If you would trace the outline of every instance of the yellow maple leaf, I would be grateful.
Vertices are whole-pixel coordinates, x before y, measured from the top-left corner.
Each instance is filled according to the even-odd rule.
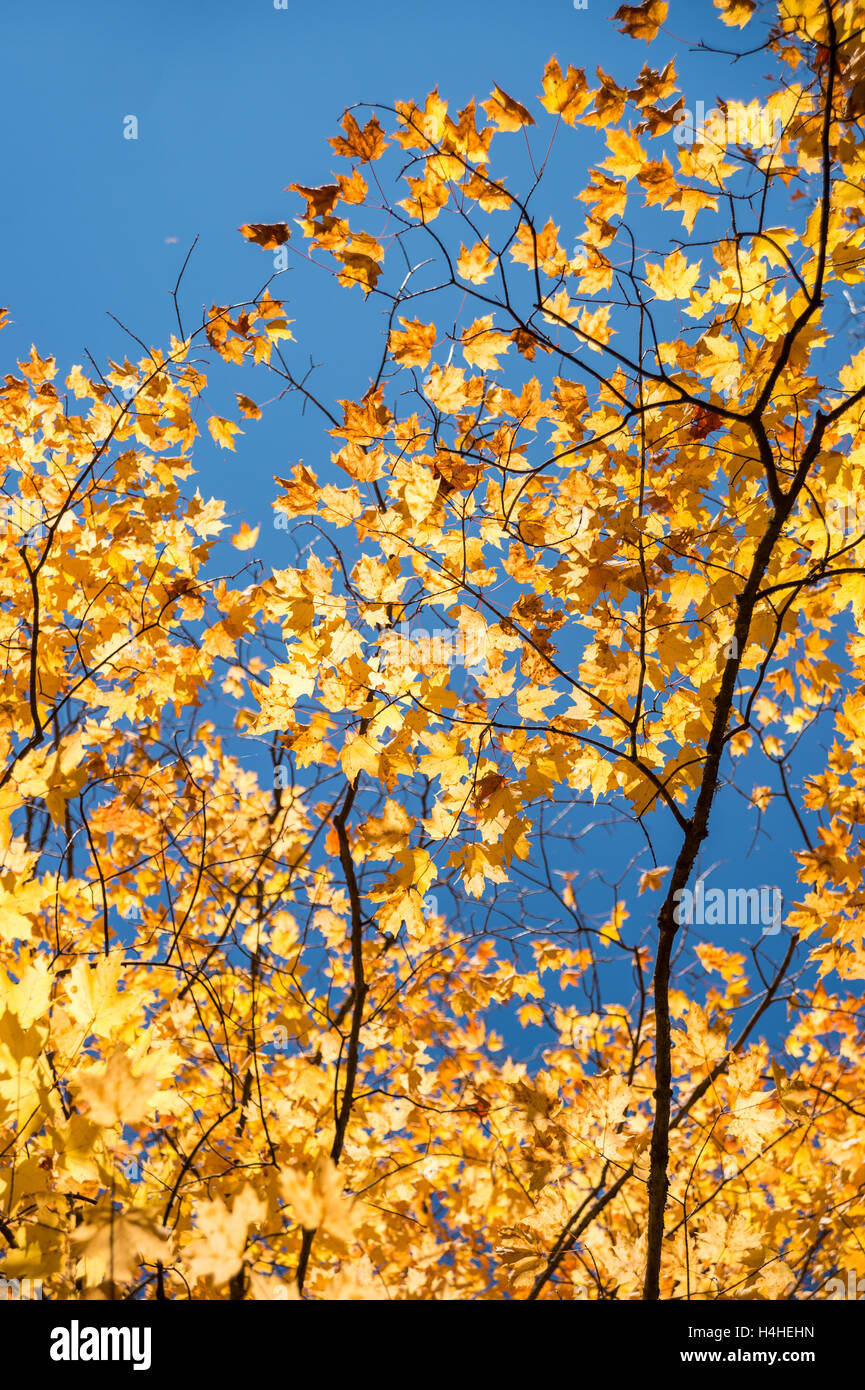
[[[757,7],[754,0],[712,0],[715,6],[721,13],[720,17],[725,24],[732,27],[743,27],[749,22]]]
[[[329,141],[336,153],[348,158],[355,158],[362,162],[369,162],[380,158],[387,146],[383,131],[377,118],[373,115],[362,129],[350,111],[345,111],[341,123],[346,134],[342,136],[332,137]]]
[[[239,228],[242,235],[264,249],[276,249],[285,243],[290,237],[290,231],[285,223],[278,224],[245,224]]]
[[[624,902],[619,902],[615,906],[611,915],[601,928],[600,934],[602,939],[618,942],[621,938],[621,929],[624,923],[630,915]]]
[[[415,365],[425,367],[428,363],[436,338],[435,324],[424,324],[416,318],[410,321],[402,317],[398,320],[403,326],[403,330],[391,330],[388,343],[388,347],[394,359],[407,366]]]
[[[648,262],[645,268],[646,280],[658,299],[663,300],[672,300],[677,298],[688,299],[695,283],[699,276],[701,267],[699,262],[689,265],[682,253],[677,250],[665,258],[663,266]]]
[[[307,201],[306,218],[311,221],[316,219],[325,217],[331,212],[339,198],[340,190],[339,184],[335,183],[312,187],[306,186],[299,183],[291,183],[285,191],[296,191]]]
[[[81,1074],[76,1086],[79,1096],[88,1108],[89,1119],[100,1125],[136,1124],[148,1115],[159,1082],[158,1071],[141,1069],[134,1071],[129,1053],[119,1048],[111,1055],[106,1063]]]
[[[700,189],[685,187],[680,185],[670,197],[669,204],[671,208],[681,209],[683,214],[682,221],[689,233],[692,231],[697,214],[702,210],[708,210],[717,211],[718,201],[715,196]]]
[[[251,1185],[245,1185],[234,1197],[230,1206],[225,1198],[202,1199],[195,1203],[194,1216],[196,1225],[194,1235],[182,1251],[183,1266],[193,1279],[203,1278],[212,1280],[217,1285],[223,1285],[238,1272],[243,1262],[250,1225],[261,1223],[266,1214],[266,1204]]]
[[[612,152],[610,157],[602,163],[601,168],[626,181],[631,179],[642,170],[647,162],[645,152],[632,132],[613,127],[606,132],[606,142]]]
[[[669,5],[663,0],[644,0],[644,3],[635,6],[621,5],[612,18],[623,21],[619,26],[620,32],[636,39],[641,39],[649,43],[656,37],[659,28],[665,21]]]
[[[807,1086],[802,1085],[798,1077],[789,1078],[773,1056],[771,1064],[778,1102],[785,1113],[792,1118],[801,1118],[811,1113],[811,1094]]]
[[[457,260],[457,269],[460,276],[471,283],[482,284],[494,274],[498,263],[493,257],[487,245],[483,242],[478,242],[469,250],[461,244],[460,254]]]
[[[234,451],[235,447],[233,436],[242,432],[237,424],[221,417],[213,416],[208,419],[208,428],[215,442],[221,447]]]
[[[142,1209],[130,1208],[119,1212],[111,1205],[102,1204],[91,1216],[89,1220],[75,1229],[72,1238],[73,1251],[84,1263],[88,1285],[102,1284],[106,1277],[125,1283],[136,1276],[143,1260],[153,1264],[159,1260],[166,1261],[170,1231],[160,1223],[157,1215]]]
[[[362,771],[371,776],[378,777],[381,749],[369,734],[358,733],[347,740],[340,754],[340,760],[346,777],[352,783]]]
[[[477,319],[462,332],[462,350],[465,360],[471,365],[477,366],[484,370],[499,370],[498,355],[507,351],[510,341],[509,335],[493,329],[493,316],[490,314]]]
[[[642,895],[645,891],[656,891],[661,885],[665,876],[669,871],[669,866],[658,866],[642,872],[639,879],[638,886],[638,895]]]
[[[419,524],[425,520],[434,507],[439,490],[439,479],[433,472],[427,469],[415,468],[404,486],[403,495],[410,515],[415,524]]]
[[[534,119],[526,108],[496,85],[489,100],[482,104],[482,108],[501,131],[516,131],[523,127],[536,124]]]
[[[569,125],[575,125],[576,119],[589,104],[591,99],[584,72],[569,65],[567,73],[564,77],[556,58],[551,58],[547,64],[543,78],[544,95],[541,102],[550,113],[559,115]]]
[[[258,525],[251,529],[246,522],[243,522],[239,531],[236,535],[231,538],[232,545],[239,550],[247,550],[253,547],[258,539],[260,528]]]
[[[519,1022],[522,1027],[526,1027],[532,1025],[542,1025],[545,1021],[543,1010],[537,1004],[531,1003],[527,1003],[519,1008],[518,1013]]]
[[[351,1240],[357,1224],[357,1219],[351,1199],[345,1195],[337,1167],[330,1157],[320,1159],[313,1171],[288,1170],[281,1176],[280,1189],[299,1225],[308,1230],[323,1230],[332,1237],[347,1243]]]
[[[235,393],[239,408],[244,416],[251,419],[260,419],[262,415],[261,408],[251,398],[244,394],[240,393]]]

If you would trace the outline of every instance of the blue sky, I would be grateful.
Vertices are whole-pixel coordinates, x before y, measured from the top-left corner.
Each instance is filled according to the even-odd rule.
[[[299,215],[300,201],[282,191],[289,182],[325,183],[334,162],[326,137],[336,134],[343,107],[355,101],[422,98],[435,84],[454,107],[488,96],[494,81],[526,102],[540,93],[543,68],[551,55],[591,71],[598,62],[620,79],[632,79],[651,50],[617,33],[610,21],[614,0],[575,10],[569,0],[463,0],[306,5],[290,0],[283,11],[268,1],[184,3],[89,0],[83,5],[8,0],[0,19],[0,37],[7,60],[2,96],[6,196],[0,220],[2,303],[10,305],[14,324],[4,335],[5,354],[26,352],[31,342],[57,355],[60,366],[81,360],[84,344],[98,357],[125,352],[126,340],[105,315],[110,310],[148,342],[163,343],[175,325],[169,292],[194,236],[201,238],[185,278],[185,301],[194,317],[203,302],[240,300],[259,284],[266,260],[236,233],[242,222],[279,220]],[[732,32],[720,24],[709,0],[672,0],[669,28],[677,36],[651,48],[652,65],[674,53],[688,94],[711,105],[722,74],[724,96],[750,96],[754,69],[687,51],[711,30],[727,46]],[[332,335],[324,331],[316,309],[323,282],[294,272],[280,283],[300,330],[300,348],[337,366]],[[547,195],[557,213],[574,212],[573,193],[582,185],[564,168]],[[341,314],[358,313],[360,295],[340,296]],[[138,117],[138,140],[123,139],[123,119]],[[227,482],[232,462],[211,451]],[[356,357],[346,344],[342,360],[350,365]]]
[[[435,84],[456,110],[473,95],[483,101],[495,82],[530,105],[541,90],[541,75],[550,56],[593,72],[598,63],[627,86],[649,57],[656,68],[674,55],[688,106],[717,97],[751,99],[768,64],[762,57],[731,66],[727,59],[692,51],[700,38],[729,48],[745,37],[721,24],[710,0],[672,0],[664,34],[652,48],[618,34],[610,20],[616,0],[588,0],[587,10],[575,10],[570,0],[424,0],[404,5],[395,0],[274,7],[273,0],[192,2],[88,0],[83,5],[7,0],[0,15],[0,42],[7,59],[2,94],[5,193],[0,219],[0,302],[12,311],[1,344],[8,367],[34,343],[42,354],[55,354],[62,375],[90,349],[98,361],[141,354],[106,314],[112,313],[149,344],[166,344],[175,322],[170,293],[193,238],[200,238],[184,278],[183,301],[189,322],[200,321],[202,304],[238,302],[256,292],[269,270],[269,257],[239,237],[242,222],[290,220],[302,211],[300,199],[283,191],[290,182],[325,183],[336,163],[326,138],[337,133],[342,110],[354,101],[422,100]],[[361,395],[368,381],[369,358],[358,350],[358,336],[375,326],[358,293],[337,291],[323,277],[296,267],[282,276],[273,292],[287,298],[298,342],[294,360],[322,362],[330,397]],[[255,451],[243,453],[242,490],[237,488],[239,458],[218,450],[206,435],[196,448],[202,488],[224,498],[252,522],[270,519],[273,474],[323,444],[317,423],[292,409],[255,425]],[[551,169],[543,197],[565,229],[581,230],[580,207],[572,198],[585,179],[565,158]],[[123,139],[124,117],[137,116],[138,139]],[[598,137],[586,135],[585,164],[599,156]],[[339,315],[340,335],[332,334],[331,308]]]
[[[688,101],[754,96],[754,80],[766,63],[738,64],[689,50],[703,37],[729,48],[737,33],[722,26],[710,0],[672,0],[666,36],[651,48],[618,34],[609,20],[615,0],[590,0],[586,10],[575,10],[570,0],[442,0],[403,4],[397,0],[274,7],[273,0],[189,2],[94,0],[78,5],[7,0],[0,18],[0,42],[8,59],[2,93],[6,198],[0,218],[0,303],[10,306],[12,326],[3,333],[4,361],[36,348],[56,355],[62,374],[89,349],[97,359],[141,355],[106,315],[110,311],[148,344],[165,344],[176,323],[169,293],[194,237],[200,238],[185,276],[183,300],[191,320],[199,319],[203,303],[240,301],[256,291],[269,270],[269,258],[238,236],[242,222],[292,219],[303,210],[298,197],[282,192],[290,182],[325,183],[336,162],[329,146],[345,106],[358,101],[422,100],[435,84],[456,109],[473,95],[483,101],[496,82],[525,102],[534,101],[548,57],[593,71],[597,63],[627,84],[650,55],[653,67],[674,55]],[[292,269],[277,284],[295,322],[297,360],[323,362],[337,395],[361,394],[369,364],[357,351],[356,332],[371,324],[358,292],[335,292],[324,277]],[[274,473],[322,442],[316,425],[292,412],[290,438],[285,415],[257,426],[255,440],[273,456],[273,466],[244,457],[242,502],[267,517]],[[238,461],[203,438],[196,453],[209,490],[235,504]],[[555,214],[579,227],[579,206],[572,201],[583,174],[562,162],[552,171],[545,196]],[[138,139],[123,139],[124,117],[137,116]],[[340,313],[341,334],[331,333],[330,304]],[[584,158],[591,163],[599,146],[589,135]]]
[[[648,57],[655,68],[674,55],[687,102],[753,98],[768,59],[739,64],[691,51],[700,39],[743,49],[755,41],[721,25],[710,0],[672,0],[664,38],[650,49],[618,34],[609,22],[615,0],[575,10],[569,0],[429,0],[303,5],[294,0],[280,10],[269,0],[199,2],[88,0],[84,5],[7,0],[0,18],[0,39],[6,59],[2,93],[5,195],[0,222],[1,303],[10,307],[12,326],[2,333],[4,372],[35,343],[40,352],[57,356],[61,377],[90,350],[99,362],[142,355],[110,319],[109,310],[149,344],[165,344],[176,326],[170,292],[193,238],[200,238],[182,286],[187,326],[200,319],[202,305],[248,299],[267,277],[271,258],[239,237],[241,222],[290,220],[303,210],[287,183],[325,183],[336,163],[326,138],[336,134],[343,107],[359,101],[422,100],[435,84],[456,110],[473,95],[483,101],[495,82],[528,104],[540,93],[543,68],[552,54],[593,74],[596,63],[628,85]],[[194,455],[201,492],[225,498],[233,517],[263,524],[257,552],[268,565],[290,564],[284,534],[272,526],[273,473],[284,473],[301,458],[325,468],[332,444],[311,411],[303,418],[291,400],[247,428],[235,454],[219,451],[204,432]],[[272,291],[287,302],[298,344],[289,346],[295,363],[321,362],[324,395],[359,397],[367,387],[371,357],[364,349],[380,330],[379,310],[298,263]],[[713,882],[741,882],[735,863],[752,827],[734,796],[718,812],[705,865],[726,857],[733,865]],[[579,227],[579,205],[572,201],[585,176],[564,158],[552,168],[544,200],[557,218]],[[229,391],[248,388],[234,371],[226,377],[225,413],[232,413]],[[612,835],[607,840],[611,878],[623,859]],[[747,873],[751,883],[779,881],[770,868]],[[123,139],[124,117],[138,118],[138,139]],[[585,164],[598,158],[599,141],[586,135]]]
[[[597,63],[627,86],[650,56],[655,68],[674,56],[687,105],[754,96],[768,63],[761,57],[731,66],[728,59],[692,51],[701,39],[729,48],[744,36],[722,25],[710,0],[672,0],[665,32],[651,48],[619,34],[610,21],[616,0],[592,0],[580,11],[568,0],[452,0],[304,5],[292,0],[281,10],[270,0],[171,3],[167,0],[88,0],[84,5],[7,0],[0,16],[0,41],[8,60],[1,94],[6,195],[0,217],[0,304],[9,306],[12,323],[0,341],[7,370],[35,343],[40,353],[56,355],[61,376],[89,350],[99,363],[141,352],[108,316],[110,312],[148,344],[165,346],[176,324],[170,293],[194,237],[199,239],[183,280],[184,327],[200,321],[203,304],[239,302],[255,294],[271,270],[271,257],[245,241],[236,230],[242,223],[290,220],[302,213],[301,199],[283,191],[292,182],[323,184],[339,164],[326,140],[337,132],[344,107],[358,101],[422,100],[436,84],[454,111],[473,96],[484,101],[495,82],[529,105],[540,92],[543,69],[552,54],[593,74]],[[298,261],[271,291],[287,300],[296,338],[291,364],[322,363],[316,382],[324,396],[358,398],[366,388],[381,329],[380,306],[338,288]],[[281,533],[270,534],[273,474],[304,458],[326,463],[329,445],[311,411],[302,419],[293,402],[248,428],[237,455],[218,450],[205,431],[195,450],[201,491],[225,498],[234,515],[263,525],[259,551],[267,562],[284,563]],[[566,245],[582,228],[581,205],[573,200],[603,146],[592,132],[569,142],[545,178],[541,202],[561,222]],[[248,389],[233,371],[225,377],[224,413],[232,413],[234,389]],[[138,120],[138,139],[123,139],[125,116]],[[572,167],[574,148],[580,148],[581,167]]]

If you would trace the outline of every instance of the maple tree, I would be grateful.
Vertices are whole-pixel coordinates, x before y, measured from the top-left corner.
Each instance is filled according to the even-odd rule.
[[[863,281],[865,47],[852,3],[789,0],[773,16],[764,46],[776,73],[764,103],[779,131],[764,150],[705,139],[652,155],[685,108],[672,61],[626,85],[549,60],[534,108],[501,90],[453,115],[441,95],[346,113],[331,150],[347,169],[322,186],[291,185],[304,203],[299,225],[248,223],[240,231],[263,251],[291,247],[385,311],[386,341],[359,399],[327,403],[294,367],[286,307],[266,288],[244,305],[213,305],[200,327],[139,358],[67,375],[35,350],[0,387],[5,494],[18,508],[1,533],[3,682],[0,795],[0,1119],[2,1276],[43,1277],[52,1298],[603,1299],[814,1297],[840,1269],[865,1274],[856,1227],[865,1212],[861,984],[865,971],[862,823],[865,818],[865,527],[840,536],[830,519],[860,491],[865,447],[865,349],[846,359],[828,352],[827,306]],[[208,410],[208,373],[226,361],[320,410],[334,466],[277,478],[276,521],[320,538],[302,563],[260,572],[248,557],[259,531],[243,524],[226,575],[211,570],[224,507],[189,487],[198,419],[221,448],[253,451],[249,427]],[[747,952],[692,937],[676,911],[723,797],[770,822],[802,888],[779,933]],[[575,250],[537,205],[555,145],[590,135],[597,141]],[[585,911],[578,855],[608,828],[631,845],[602,919]],[[654,43],[668,6],[655,0],[616,13],[623,33]],[[761,22],[752,0],[715,0],[730,28]],[[827,747],[796,781],[789,770],[818,728]],[[529,191],[510,190],[516,145],[531,164]],[[236,413],[253,423],[263,410],[244,390]]]

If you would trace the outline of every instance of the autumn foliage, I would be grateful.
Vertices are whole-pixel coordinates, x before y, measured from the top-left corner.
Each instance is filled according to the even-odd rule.
[[[840,533],[832,521],[865,486],[865,354],[829,337],[831,306],[862,285],[865,226],[865,46],[852,2],[790,0],[766,27],[750,0],[715,0],[732,38],[754,30],[776,75],[762,100],[779,132],[767,149],[671,140],[685,102],[672,62],[618,78],[548,62],[539,99],[500,90],[454,114],[442,94],[347,113],[322,162],[340,166],[321,186],[292,185],[286,223],[244,225],[252,262],[281,248],[304,275],[330,274],[384,317],[381,357],[360,366],[357,399],[323,401],[303,372],[277,281],[244,305],[213,305],[200,326],[130,360],[62,372],[35,349],[0,386],[4,487],[0,816],[0,1276],[41,1276],[50,1298],[531,1300],[815,1297],[838,1270],[865,1274],[862,981],[865,976],[865,644],[865,526]],[[285,395],[318,412],[330,465],[298,464],[274,481],[274,521],[305,536],[296,565],[255,567],[256,525],[221,544],[223,507],[194,479],[199,434],[255,465],[253,366],[263,399]],[[743,946],[676,920],[677,893],[693,885],[722,802],[766,828],[799,896],[786,904],[781,931]],[[575,246],[544,202],[546,162],[565,143],[593,150]],[[593,840],[622,845],[617,882],[587,908]],[[235,420],[208,407],[208,378],[226,363],[245,369]],[[668,6],[655,0],[617,12],[619,27],[652,46]]]

